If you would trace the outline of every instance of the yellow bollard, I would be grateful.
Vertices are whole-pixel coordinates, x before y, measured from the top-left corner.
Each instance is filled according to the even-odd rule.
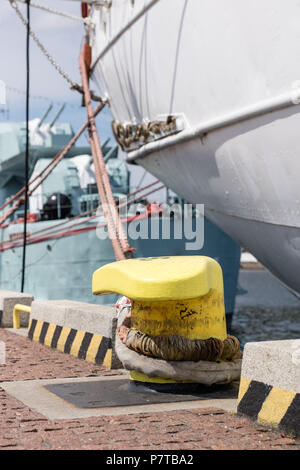
[[[20,329],[20,313],[22,312],[30,314],[31,312],[31,307],[26,305],[17,304],[14,306],[13,315],[13,328],[16,329]]]
[[[161,336],[180,335],[192,340],[197,339],[205,340],[214,337],[223,341],[227,338],[224,300],[223,277],[220,265],[211,258],[199,256],[188,256],[186,257],[169,257],[133,259],[112,263],[104,266],[94,273],[92,288],[95,295],[114,293],[119,293],[129,298],[132,303],[132,327],[152,336]],[[159,378],[150,378],[139,372],[132,371],[131,380],[142,382],[163,383],[177,383],[176,381]]]

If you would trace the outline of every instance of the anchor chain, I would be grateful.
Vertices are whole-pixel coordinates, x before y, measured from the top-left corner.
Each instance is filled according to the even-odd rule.
[[[72,90],[78,91],[79,93],[83,94],[83,90],[81,86],[72,79],[62,68],[55,60],[42,43],[34,32],[30,26],[29,33],[31,37],[34,41],[38,47],[50,63],[55,69],[69,84]],[[21,12],[16,3],[16,0],[8,0],[23,24],[27,27],[28,23],[26,19]],[[107,98],[98,97],[91,91],[91,100],[107,104]]]

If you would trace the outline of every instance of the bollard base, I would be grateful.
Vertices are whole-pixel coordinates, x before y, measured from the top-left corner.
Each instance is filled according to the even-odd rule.
[[[163,394],[187,396],[186,397],[193,395],[193,396],[204,398],[202,397],[212,398],[212,395],[220,394],[220,398],[235,398],[237,395],[238,387],[233,384],[214,385],[208,386],[196,383],[158,383],[142,382],[130,380],[126,388],[128,392],[134,393]]]
[[[159,377],[149,377],[145,374],[134,370],[130,370],[130,377],[131,381],[138,383],[158,385],[168,385],[171,387],[170,388],[175,385],[190,384],[195,383],[192,381],[178,381],[170,379],[166,379]]]

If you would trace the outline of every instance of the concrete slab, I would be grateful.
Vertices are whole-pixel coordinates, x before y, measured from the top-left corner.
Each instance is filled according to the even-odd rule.
[[[224,399],[214,399],[196,400],[192,402],[169,403],[146,405],[97,408],[92,408],[86,409],[78,408],[59,397],[45,388],[46,385],[67,383],[101,381],[119,381],[121,380],[128,381],[129,377],[128,373],[124,371],[121,375],[110,377],[86,377],[65,379],[37,380],[10,382],[2,382],[1,387],[9,394],[33,410],[52,420],[84,418],[99,416],[114,416],[132,414],[136,414],[146,412],[159,412],[177,410],[185,410],[211,407],[234,413],[236,412],[237,400],[232,398]]]
[[[284,341],[275,341],[252,343],[246,344],[244,350],[239,394],[238,401],[238,413],[256,420],[259,424],[263,424],[281,429],[298,437],[300,436],[300,340],[286,340]]]
[[[10,291],[4,290],[0,290],[0,327],[9,328],[13,327],[13,309],[16,304],[31,305],[33,300],[33,296],[29,294]],[[22,327],[28,326],[29,317],[28,314],[21,313],[20,318],[20,323]]]

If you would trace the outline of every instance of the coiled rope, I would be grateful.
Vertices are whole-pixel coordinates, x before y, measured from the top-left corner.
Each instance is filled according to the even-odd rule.
[[[44,242],[45,241],[79,234],[85,231],[94,230],[101,227],[107,227],[106,223],[94,226],[90,226],[78,229],[77,227],[81,225],[85,225],[92,220],[103,216],[103,211],[89,217],[88,216],[94,212],[99,211],[99,208],[95,208],[54,225],[49,226],[31,233],[27,235],[27,245]],[[161,185],[151,190],[132,199],[128,199],[125,203],[121,204],[117,207],[121,208],[131,204],[137,201],[145,198],[145,197],[158,191],[165,186]],[[0,252],[15,248],[21,246],[22,240],[17,240],[15,241],[9,240],[0,242]],[[143,216],[134,216],[133,218],[124,220],[127,222],[143,217]],[[71,223],[75,220],[80,218],[79,222]],[[61,227],[64,225],[68,225],[62,229],[57,227]],[[140,189],[140,191],[144,191],[146,187]],[[1,227],[4,228],[9,225],[6,225]],[[147,213],[144,217],[148,217]],[[151,185],[157,184],[156,182]],[[128,197],[130,197],[129,193]]]
[[[191,361],[195,362],[202,361],[231,361],[236,359],[240,351],[240,344],[236,337],[230,335],[223,341],[216,338],[210,338],[206,340],[191,340],[182,336],[177,335],[163,336],[151,336],[134,329],[128,329],[127,333],[123,341],[128,348],[136,352],[144,355],[169,361]]]
[[[166,360],[161,357],[157,358],[145,353],[145,348],[140,348],[140,344],[135,343],[134,348],[138,349],[138,351],[127,346],[133,346],[130,336],[127,338],[131,325],[131,305],[123,301],[127,299],[123,297],[117,305],[118,326],[115,338],[115,351],[124,368],[130,371],[139,372],[145,374],[151,378],[155,378],[160,377],[164,379],[179,381],[191,381],[209,386],[216,384],[222,384],[229,383],[240,378],[242,362],[242,354],[239,350],[238,340],[233,337],[229,337],[223,343],[223,349],[217,341],[216,347],[212,346],[213,342],[210,340],[210,348],[204,347],[198,349],[203,351],[201,356],[197,350],[198,357],[207,357],[208,359],[195,360],[197,356],[188,355],[192,360]],[[157,345],[147,341],[147,352],[155,352]],[[160,356],[165,356],[165,351],[159,351]],[[175,355],[173,350],[171,357],[179,357],[178,353]],[[211,360],[213,357],[222,359]],[[232,354],[233,349],[236,353]],[[206,352],[210,349],[209,353]]]

